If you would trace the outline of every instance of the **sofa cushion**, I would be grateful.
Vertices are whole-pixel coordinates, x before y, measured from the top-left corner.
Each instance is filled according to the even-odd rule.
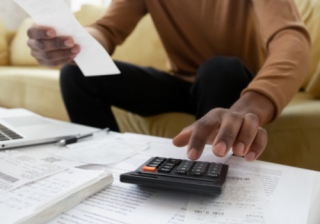
[[[320,97],[320,12],[320,0],[295,0],[295,1],[300,12],[303,20],[310,35],[312,43],[311,62],[311,66],[307,77],[302,87],[306,89],[306,91],[313,95],[313,96]]]
[[[166,63],[167,57],[150,15],[146,15],[138,24],[131,35],[127,38],[123,45],[117,47],[112,57],[113,59],[127,62],[142,66],[150,66],[156,68],[160,70],[166,70]]]
[[[6,31],[1,19],[0,20],[0,65],[7,65],[9,64],[8,57],[8,47],[7,40]]]
[[[112,107],[112,110],[115,116],[116,120],[121,132],[131,132],[149,135],[152,135],[164,137],[171,138],[178,134],[184,127],[191,124],[195,121],[195,117],[193,115],[182,113],[166,113],[153,116],[143,117],[136,114],[131,113],[116,107]]]
[[[274,122],[266,126],[269,137],[267,148],[260,158],[261,160],[278,163],[310,169],[316,170],[320,171],[320,164],[319,160],[320,156],[320,152],[319,148],[320,142],[320,100],[307,93],[303,92],[299,92],[290,103],[283,111],[280,117]]]
[[[77,19],[82,26],[87,26],[94,23],[100,18],[103,16],[106,10],[106,7],[99,6],[97,5],[85,4],[83,5],[82,5],[80,10],[74,13],[75,18]]]
[[[11,43],[10,50],[10,57],[11,65],[16,66],[37,66],[39,65],[36,59],[32,57],[30,53],[30,49],[27,45],[28,38],[27,33],[28,28],[33,24],[33,20],[30,18],[26,18],[21,24],[16,33],[16,34]]]
[[[0,66],[0,106],[8,108],[18,108],[16,107],[26,108],[41,115],[61,120],[69,120],[63,103],[60,91],[59,82],[59,70],[47,69],[39,67],[22,67],[4,66]]]

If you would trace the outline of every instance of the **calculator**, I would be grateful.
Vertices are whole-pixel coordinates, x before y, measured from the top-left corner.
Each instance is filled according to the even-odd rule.
[[[228,170],[228,165],[220,163],[205,162],[159,157],[153,157],[147,161],[134,171],[126,173],[120,175],[120,181],[126,183],[136,184],[141,186],[150,187],[161,189],[180,191],[191,193],[215,195],[221,194],[225,185],[226,177]]]

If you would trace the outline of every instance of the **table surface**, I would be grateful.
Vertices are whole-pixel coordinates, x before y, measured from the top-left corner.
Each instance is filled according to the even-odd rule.
[[[310,205],[308,218],[308,222],[306,223],[311,224],[320,223],[320,215],[319,211],[320,205],[320,172],[315,172],[315,179],[313,187],[312,195]],[[52,144],[44,144],[46,145],[41,145],[22,148],[15,149],[19,152],[34,156],[35,157],[42,157],[45,155],[50,155],[54,154],[57,150],[57,146],[55,146]],[[91,132],[92,130],[93,129],[88,127],[88,131]],[[0,113],[2,109],[0,106]]]
[[[320,215],[319,211],[320,205],[320,172],[316,172],[315,174],[315,178],[310,206],[309,210],[308,221],[307,223],[310,224],[320,223]],[[54,154],[57,150],[57,147],[52,144],[45,144],[47,145],[42,145],[36,146],[17,149],[17,151],[30,155],[41,158],[44,155],[50,155]]]

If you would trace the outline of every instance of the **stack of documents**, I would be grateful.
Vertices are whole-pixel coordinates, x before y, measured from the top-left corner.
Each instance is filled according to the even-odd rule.
[[[95,193],[99,192],[107,186],[111,184],[113,180],[112,175],[104,170],[89,170],[73,168],[45,178],[35,182],[30,183],[6,193],[0,194],[0,219],[2,224],[19,223],[28,223],[32,224],[43,223],[49,220],[81,202],[83,200]]]

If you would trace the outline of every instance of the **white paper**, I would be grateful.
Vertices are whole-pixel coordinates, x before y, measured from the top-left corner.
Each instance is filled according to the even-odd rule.
[[[296,224],[307,223],[308,214],[309,210],[313,183],[314,185],[315,171],[300,169],[297,168],[270,163],[259,161],[252,163],[247,163],[244,159],[233,156],[228,162],[230,172],[236,173],[237,175],[248,176],[248,175],[260,177],[263,184],[265,193],[269,201],[269,205],[272,210],[273,215],[275,219],[275,222],[280,224],[285,223]]]
[[[0,194],[4,193],[8,191],[12,190],[25,184],[42,178],[56,173],[60,172],[70,167],[67,166],[57,165],[53,163],[47,162],[44,160],[37,159],[30,156],[19,153],[8,153],[2,152],[0,155]]]
[[[0,219],[2,224],[11,223],[23,220],[29,216],[32,216],[33,212],[47,205],[55,199],[87,183],[103,174],[105,172],[102,170],[86,170],[74,168],[74,169],[67,170],[62,172],[35,182],[33,182],[7,193],[0,195]]]
[[[77,161],[89,164],[99,164],[104,165],[116,163],[121,161],[145,150],[149,146],[145,142],[137,141],[130,141],[122,137],[117,138],[106,139],[101,141],[95,141],[80,143],[73,144],[66,146],[70,149],[62,151],[55,155],[65,158],[65,159]]]
[[[229,172],[224,191],[221,195],[208,197],[209,196],[193,195],[191,196],[187,207],[186,222],[191,224],[195,223],[202,224],[210,223],[231,224],[235,223],[240,224],[252,223],[253,224],[268,224],[266,223],[274,224],[273,218],[268,207],[268,202],[263,189],[262,183],[259,177],[251,176],[252,177],[238,176],[235,175],[231,172]]]
[[[167,191],[163,191],[149,188],[141,188],[135,185],[123,183],[119,182],[119,175],[125,172],[132,171],[131,167],[135,164],[141,164],[151,157],[144,155],[137,155],[117,164],[111,166],[107,166],[107,170],[113,173],[114,179],[112,186],[93,196],[82,202],[81,204],[66,212],[49,222],[51,224],[71,224],[75,223],[79,224],[96,223],[94,224],[119,223],[135,224],[138,223],[167,223],[183,205],[187,204],[188,194]]]
[[[36,24],[51,27],[55,29],[58,36],[71,36],[76,44],[80,45],[81,52],[74,59],[85,76],[92,76],[114,74],[119,74],[120,72],[107,52],[100,44],[97,40],[92,37],[79,23],[72,14],[66,3],[62,0],[15,0],[32,18]]]
[[[185,222],[185,216],[187,208],[187,204],[181,208],[168,222],[167,224],[184,224]]]

